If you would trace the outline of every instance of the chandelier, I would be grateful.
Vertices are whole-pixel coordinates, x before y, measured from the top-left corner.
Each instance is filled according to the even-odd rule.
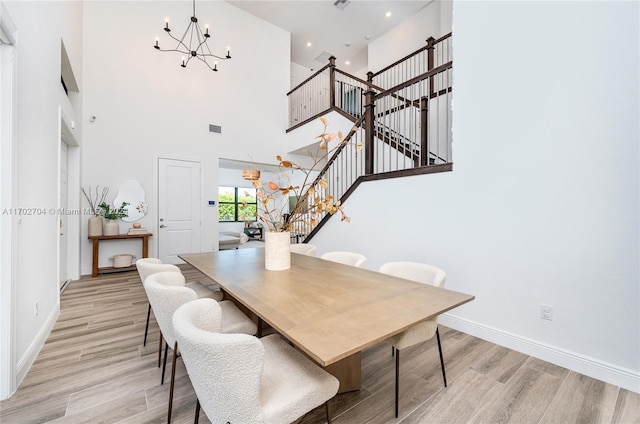
[[[217,66],[217,61],[214,61],[213,66],[206,59],[216,58],[222,60],[230,59],[230,49],[228,46],[226,56],[219,56],[212,53],[207,42],[210,37],[208,24],[205,27],[205,31],[203,32],[198,22],[195,12],[195,0],[193,0],[193,15],[190,19],[190,22],[181,39],[178,39],[172,35],[169,26],[169,20],[166,18],[164,30],[177,44],[174,49],[161,49],[159,45],[159,40],[156,36],[154,48],[163,52],[179,52],[187,56],[182,56],[181,67],[186,68],[190,60],[195,58],[203,62],[213,71],[218,71]]]

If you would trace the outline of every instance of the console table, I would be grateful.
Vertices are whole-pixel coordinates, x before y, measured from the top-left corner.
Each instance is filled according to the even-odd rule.
[[[92,240],[93,248],[92,277],[96,277],[99,273],[106,272],[113,272],[128,271],[136,269],[135,266],[118,268],[110,267],[104,267],[100,268],[98,267],[99,253],[99,244],[101,241],[116,240],[141,239],[142,243],[142,258],[148,258],[148,239],[153,235],[149,232],[144,234],[135,234],[131,235],[127,234],[95,236],[88,236],[88,239]]]

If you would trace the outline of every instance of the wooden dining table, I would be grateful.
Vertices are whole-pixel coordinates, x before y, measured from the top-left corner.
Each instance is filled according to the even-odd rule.
[[[220,285],[225,297],[233,300],[247,311],[266,323],[288,340],[299,350],[340,380],[340,392],[359,390],[361,382],[361,352],[366,348],[374,345],[423,321],[428,320],[474,299],[472,295],[435,287],[368,270],[295,253],[291,253],[291,268],[284,271],[266,271],[264,264],[264,249],[257,248],[177,255],[183,260]]]

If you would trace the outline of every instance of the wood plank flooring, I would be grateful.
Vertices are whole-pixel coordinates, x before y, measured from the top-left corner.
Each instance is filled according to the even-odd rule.
[[[363,352],[362,370],[363,382],[361,390],[336,396],[333,402],[335,424],[386,423],[579,423],[640,423],[640,395],[450,329],[440,327],[449,386],[443,386],[435,340],[402,351],[400,419],[394,419],[394,362],[389,345],[379,344]],[[13,397],[0,403],[0,422],[4,424],[20,423],[162,423],[166,421],[168,382],[160,386],[160,371],[157,367],[158,327],[152,319],[147,346],[142,345],[148,302],[136,271],[82,279],[71,283],[62,295],[60,317],[36,361]],[[179,359],[174,400],[173,423],[192,423],[196,398],[184,366]],[[324,423],[324,408],[320,407],[303,417],[299,424]],[[187,280],[197,280],[207,284],[213,283],[191,267],[181,266]],[[209,423],[202,413],[199,423]]]

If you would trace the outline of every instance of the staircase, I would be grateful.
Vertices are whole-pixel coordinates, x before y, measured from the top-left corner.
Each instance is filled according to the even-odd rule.
[[[316,179],[327,181],[328,187],[316,195],[331,196],[344,202],[362,181],[448,171],[452,169],[451,144],[452,46],[450,33],[438,39],[429,38],[425,46],[377,72],[368,72],[366,81],[336,68],[334,56],[329,59],[329,63],[289,92],[289,132],[334,110],[353,122],[352,128],[345,138],[351,143],[345,143],[329,160]],[[302,224],[292,230],[299,239],[308,241],[330,218],[325,215],[314,229]],[[359,151],[354,147],[359,144],[364,144],[364,151]]]

